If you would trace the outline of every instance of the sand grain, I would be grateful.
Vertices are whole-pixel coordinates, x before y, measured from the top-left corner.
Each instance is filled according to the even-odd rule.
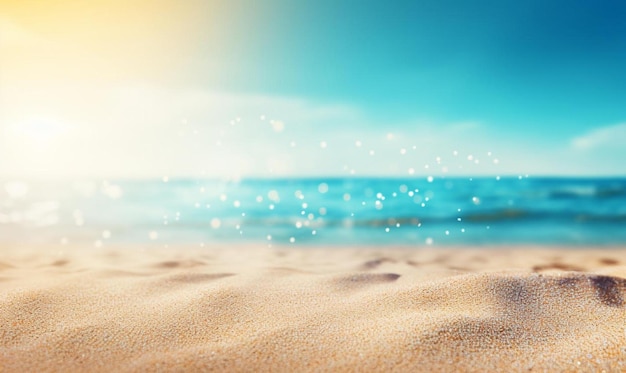
[[[192,249],[167,250],[112,249],[91,251],[77,249],[3,248],[0,288],[0,371],[451,371],[626,371],[626,259],[626,250],[494,250],[342,249],[270,250],[250,247],[246,248],[196,250]]]

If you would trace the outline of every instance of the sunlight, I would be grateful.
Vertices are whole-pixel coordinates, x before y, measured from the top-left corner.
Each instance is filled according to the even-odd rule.
[[[67,130],[67,126],[55,119],[46,117],[32,117],[23,121],[15,123],[9,127],[9,135],[12,136],[14,140],[25,145],[42,146],[50,144],[59,138],[61,134]]]
[[[70,127],[68,123],[49,116],[34,116],[11,122],[5,127],[0,140],[3,156],[9,161],[2,165],[4,172],[12,176],[53,175],[58,175],[73,169],[67,165],[81,163],[83,159],[78,159],[71,154],[75,150],[72,143],[75,135],[70,136]]]

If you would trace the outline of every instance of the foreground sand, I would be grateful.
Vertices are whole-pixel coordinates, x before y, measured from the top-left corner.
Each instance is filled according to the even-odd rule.
[[[387,249],[272,249],[254,248],[145,250],[137,248],[100,249],[4,248],[0,249],[0,371],[422,371],[626,371],[626,249],[601,250]]]

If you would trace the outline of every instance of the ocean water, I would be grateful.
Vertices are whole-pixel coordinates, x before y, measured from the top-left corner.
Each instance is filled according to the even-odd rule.
[[[273,246],[384,245],[434,246],[461,245],[626,245],[626,178],[589,179],[520,177],[448,178],[422,178],[347,178],[257,179],[230,181],[192,179],[83,181],[77,182],[40,182],[2,181],[0,193],[0,243],[88,244],[98,247],[115,244],[136,243],[163,246],[189,244],[202,246],[218,243],[260,243]]]

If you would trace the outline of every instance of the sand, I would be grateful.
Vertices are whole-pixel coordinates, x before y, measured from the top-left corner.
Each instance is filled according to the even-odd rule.
[[[255,247],[152,249],[132,248],[2,247],[0,259],[0,371],[94,371],[286,371],[290,372],[315,371],[626,371],[626,249],[552,249],[530,248],[507,249],[337,248],[271,249]]]

